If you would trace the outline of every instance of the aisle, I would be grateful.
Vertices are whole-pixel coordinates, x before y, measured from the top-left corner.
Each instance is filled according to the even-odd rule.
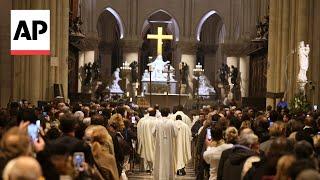
[[[152,175],[150,173],[142,172],[138,172],[138,170],[134,172],[135,173],[129,172],[127,173],[129,180],[150,180],[152,179]],[[179,180],[195,180],[195,173],[192,167],[192,165],[190,162],[189,164],[186,168],[186,171],[187,175],[183,176],[176,176],[176,179]]]

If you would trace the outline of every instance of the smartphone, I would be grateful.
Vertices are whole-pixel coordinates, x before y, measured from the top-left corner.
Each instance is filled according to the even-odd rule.
[[[27,129],[29,137],[33,140],[31,141],[37,141],[39,137],[39,129],[37,124],[29,124]]]
[[[269,123],[269,127],[273,125],[273,122],[271,120]]]
[[[83,152],[75,152],[73,155],[73,160],[74,168],[78,171],[83,171],[84,169],[83,163],[85,162],[85,157]]]
[[[48,113],[47,112],[43,112],[43,116],[46,116],[44,117],[48,116]]]
[[[131,118],[132,124],[135,124],[136,122],[135,116],[132,116]]]
[[[211,132],[211,128],[207,128],[207,132],[206,135],[208,140],[211,140],[212,139]]]

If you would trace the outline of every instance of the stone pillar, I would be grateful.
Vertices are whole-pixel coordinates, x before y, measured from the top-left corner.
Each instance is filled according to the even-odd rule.
[[[250,62],[250,57],[248,56],[244,56],[246,57],[240,57],[239,68],[240,75],[241,81],[240,83],[241,87],[241,97],[248,97],[249,93],[249,74],[250,66],[249,68]]]
[[[182,53],[181,54],[181,60],[178,64],[181,62],[183,62],[187,64],[189,68],[189,85],[190,91],[188,92],[193,92],[193,86],[194,88],[193,81],[193,69],[195,68],[196,62],[196,54],[197,46],[195,41],[179,41],[177,47],[178,45],[178,52]]]
[[[139,38],[134,38],[136,39],[122,39],[121,41],[121,45],[123,52],[123,61],[127,61],[130,65],[133,61],[137,61],[138,63],[139,53],[139,48],[141,45],[143,41],[138,39]]]
[[[101,42],[99,46],[100,61],[101,67],[101,71],[102,81],[104,82],[109,81],[111,82],[112,77],[111,79],[112,74],[111,70],[112,52],[112,43],[102,42]]]
[[[12,7],[12,1],[8,0],[6,0],[1,2],[1,7],[0,16],[2,19],[0,25],[0,107],[6,107],[7,103],[8,103],[10,98],[12,98],[12,83],[13,83],[12,79],[13,71],[12,73],[13,66],[13,62],[9,53],[10,53],[10,11]]]
[[[50,0],[42,0],[26,1],[12,0],[12,9],[50,9],[51,15],[51,40],[50,45],[51,53],[51,57],[57,57],[55,62],[51,62],[49,56],[13,56],[13,73],[14,71],[13,80],[13,97],[16,99],[20,99],[25,98],[35,104],[40,100],[49,100],[53,98],[53,83],[62,84],[64,92],[65,99],[68,99],[67,89],[68,91],[68,65],[67,61],[68,55],[68,49],[69,7],[68,1]]]

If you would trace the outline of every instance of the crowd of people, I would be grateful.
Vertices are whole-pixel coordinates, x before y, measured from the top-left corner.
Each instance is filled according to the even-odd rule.
[[[2,179],[23,179],[27,180],[44,179],[105,179],[109,180],[127,179],[127,172],[139,163],[139,170],[150,172],[156,180],[167,180],[186,175],[185,166],[192,164],[198,180],[271,179],[281,180],[292,179],[320,179],[319,169],[320,145],[320,112],[315,110],[293,114],[286,108],[279,107],[275,111],[268,107],[266,111],[258,111],[252,107],[204,106],[199,109],[185,109],[181,106],[169,108],[156,106],[147,108],[140,107],[133,103],[120,99],[120,101],[83,104],[78,102],[69,104],[61,101],[52,101],[37,108],[25,100],[10,103],[7,108],[0,108],[0,171]]]

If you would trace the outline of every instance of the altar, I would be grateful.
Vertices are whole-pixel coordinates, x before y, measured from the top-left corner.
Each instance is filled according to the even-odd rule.
[[[160,94],[166,94],[167,91],[170,94],[176,94],[178,93],[177,88],[177,81],[172,81],[168,82],[162,81],[152,81],[151,84],[151,91],[153,95]],[[143,91],[146,95],[146,93],[150,93],[150,81],[144,81],[146,80],[142,81],[141,81],[143,89]]]
[[[167,94],[169,95],[162,93],[152,93],[151,96],[152,105],[157,104],[161,106],[159,107],[171,107],[178,106],[179,104],[179,98],[180,98],[180,104],[184,106],[185,105],[187,104],[190,99],[188,94],[180,94],[180,97],[179,97],[179,94]],[[150,105],[150,95],[151,94],[147,93],[142,96],[137,96],[137,104],[142,106],[149,107]]]

